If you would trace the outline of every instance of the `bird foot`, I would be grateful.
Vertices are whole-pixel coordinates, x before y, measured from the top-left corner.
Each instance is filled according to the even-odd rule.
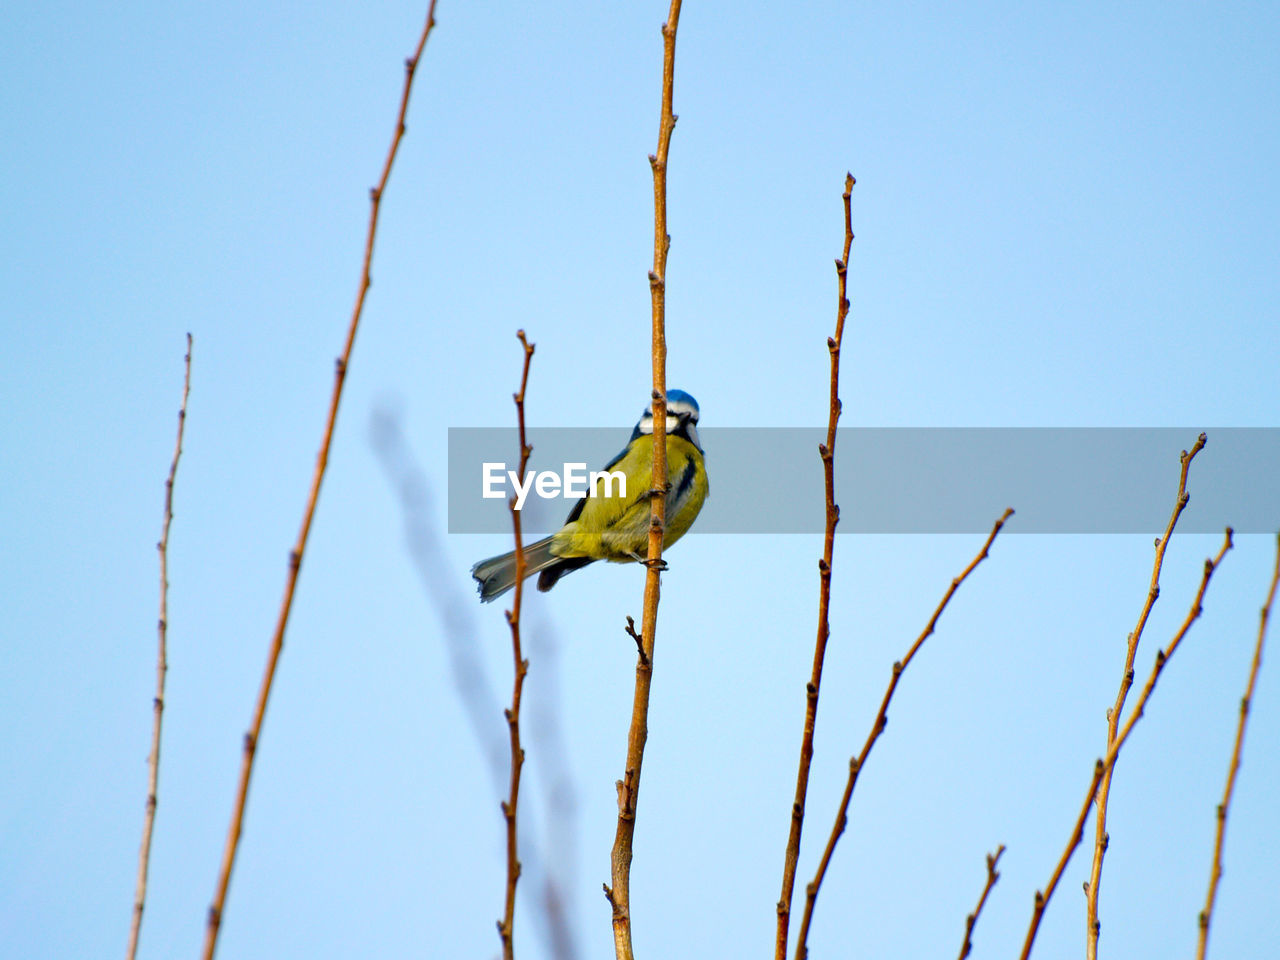
[[[641,499],[651,500],[659,496],[665,496],[669,494],[672,488],[672,484],[669,480],[662,488],[651,488],[645,491],[641,495]]]

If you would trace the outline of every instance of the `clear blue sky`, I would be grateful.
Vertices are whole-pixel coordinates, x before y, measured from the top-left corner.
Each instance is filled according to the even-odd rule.
[[[0,941],[12,957],[105,957],[125,949],[144,799],[153,682],[159,526],[188,330],[196,339],[190,413],[171,542],[170,666],[159,814],[141,957],[194,956],[215,881],[240,755],[356,285],[368,207],[424,5],[49,3],[15,7],[0,40],[0,410],[0,725],[5,743],[0,809]],[[1172,426],[1276,426],[1280,225],[1280,14],[1269,4],[709,4],[690,1],[680,24],[670,176],[669,381],[699,398],[705,426],[814,426],[823,423],[844,171],[857,175],[843,391],[846,424],[876,426]],[[521,326],[537,344],[527,414],[538,425],[616,427],[621,444],[647,397],[652,153],[657,133],[662,3],[464,4],[441,0],[385,207],[370,297],[264,736],[220,951],[223,957],[497,956],[504,838],[497,794],[452,680],[440,613],[409,558],[401,504],[370,439],[375,413],[390,413],[435,495],[426,513],[442,541],[430,588],[455,599],[497,696],[509,696],[510,648],[500,608],[473,603],[469,565],[507,545],[503,536],[444,536],[445,428],[511,424]],[[952,956],[983,881],[983,853],[1005,842],[1002,876],[975,935],[975,957],[1013,955],[1082,799],[1150,573],[1151,536],[1015,536],[1016,518],[905,676],[817,908],[812,956]],[[674,549],[664,588],[632,890],[637,947],[646,957],[769,955],[812,647],[820,538],[691,536]],[[1103,891],[1104,956],[1189,955],[1208,875],[1214,822],[1274,541],[1240,537],[1119,765]],[[606,881],[635,665],[622,617],[641,611],[641,570],[596,566],[531,599],[525,822],[566,882],[579,957],[610,955]],[[832,626],[799,884],[811,876],[847,770],[897,660],[981,537],[843,537],[836,549]],[[1275,787],[1280,774],[1280,674],[1264,664],[1231,819],[1211,954],[1260,957],[1277,943]],[[1138,663],[1141,676],[1182,619],[1215,536],[1176,537]],[[1078,855],[1044,921],[1037,957],[1081,955],[1086,858]],[[517,919],[519,955],[546,956],[529,875]],[[569,782],[571,819],[546,788]]]

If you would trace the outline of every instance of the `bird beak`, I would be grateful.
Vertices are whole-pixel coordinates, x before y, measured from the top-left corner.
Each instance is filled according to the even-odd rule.
[[[692,416],[688,414],[679,416],[680,426],[685,428],[685,432],[688,438],[699,451],[703,451],[697,431],[696,426],[692,421]]]

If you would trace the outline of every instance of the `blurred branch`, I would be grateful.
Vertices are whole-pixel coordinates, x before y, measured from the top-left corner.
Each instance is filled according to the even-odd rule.
[[[677,117],[673,112],[674,59],[681,0],[671,0],[668,19],[662,26],[664,56],[662,98],[657,153],[649,157],[654,184],[654,261],[649,277],[652,309],[652,492],[641,636],[624,777],[618,784],[618,818],[611,856],[612,887],[605,885],[604,892],[611,905],[616,957],[620,960],[633,958],[629,892],[629,875],[633,852],[634,826],[647,725],[665,523],[665,508],[667,483],[666,420],[665,268],[671,240],[667,228],[667,162],[671,137]]]
[[[188,332],[183,392],[178,418],[176,442],[166,483],[161,538],[157,544],[160,583],[156,677],[156,691],[153,703],[153,730],[148,765],[149,769],[148,792],[139,859],[134,906],[127,955],[128,960],[133,960],[136,956],[147,890],[150,851],[158,798],[158,776],[167,666],[167,551],[170,528],[173,517],[173,490],[182,447],[190,385],[192,346],[192,336]]]
[[[1094,772],[1083,805],[1065,849],[1044,891],[1036,891],[1033,913],[1020,958],[1026,960],[1030,955],[1042,916],[1074,851],[1082,840],[1084,825],[1106,772],[1112,769],[1120,752],[1137,721],[1142,715],[1162,670],[1202,611],[1202,601],[1212,576],[1228,550],[1232,548],[1232,529],[1227,527],[1224,542],[1215,558],[1206,560],[1201,583],[1186,618],[1167,648],[1158,650],[1152,671],[1126,723],[1110,746],[1105,757],[1096,761]]]
[[[388,476],[396,490],[402,510],[406,543],[424,590],[440,618],[453,681],[485,760],[497,796],[504,789],[506,777],[506,746],[491,720],[498,715],[500,705],[478,652],[477,627],[471,605],[471,597],[454,588],[449,578],[450,564],[431,519],[431,498],[427,479],[407,447],[397,414],[385,408],[375,411],[371,424],[371,440]]]
[[[378,183],[370,192],[371,206],[360,283],[342,354],[336,363],[334,384],[324,433],[298,538],[290,556],[285,589],[249,731],[245,735],[238,788],[214,896],[208,914],[202,958],[212,960],[215,953],[225,907],[227,891],[238,848],[254,761],[277,664],[281,651],[300,569],[326,468],[347,371],[366,296],[371,283],[370,269],[381,203],[400,144],[406,129],[405,120],[414,76],[434,22],[435,0],[430,0],[425,23],[413,55],[405,61],[405,76],[395,129]]]
[[[842,406],[838,395],[840,354],[844,325],[850,305],[847,296],[847,269],[853,238],[851,219],[851,192],[856,180],[847,172],[843,197],[845,232],[842,258],[836,261],[838,284],[838,304],[835,335],[827,341],[830,356],[829,415],[826,442],[818,447],[823,466],[825,487],[825,531],[823,555],[819,562],[820,588],[817,631],[811,676],[806,686],[806,711],[788,841],[785,854],[781,895],[776,907],[777,919],[774,960],[785,960],[788,943],[790,912],[799,853],[821,678],[829,632],[829,606],[835,529],[839,518],[839,509],[834,500],[834,454],[837,426]]]
[[[1278,536],[1276,564],[1265,603],[1261,611],[1259,628],[1250,672],[1244,696],[1241,701],[1237,731],[1222,802],[1216,809],[1216,833],[1211,874],[1204,908],[1199,917],[1197,960],[1205,960],[1209,929],[1216,898],[1218,884],[1222,874],[1221,859],[1227,815],[1239,767],[1249,710],[1261,661],[1268,622],[1280,579],[1280,536]]]
[[[880,707],[860,754],[850,760],[846,785],[833,827],[814,879],[806,886],[806,901],[795,953],[796,960],[803,960],[807,955],[807,939],[816,899],[838,841],[846,826],[848,809],[858,777],[865,765],[873,747],[887,725],[887,710],[903,673],[925,641],[934,632],[938,620],[957,590],[982,561],[986,559],[993,542],[1014,511],[1010,508],[998,519],[980,551],[959,576],[953,579],[925,628],[911,646],[903,660],[893,663],[891,677]]]
[[[514,495],[508,503],[512,518],[515,549],[515,579],[513,607],[506,615],[511,631],[514,666],[514,675],[511,707],[503,712],[509,729],[511,755],[509,797],[501,806],[506,823],[507,843],[507,871],[504,915],[498,926],[503,948],[504,960],[514,960],[513,932],[516,888],[521,869],[518,857],[517,834],[517,815],[520,781],[524,758],[519,731],[519,714],[524,680],[528,670],[528,661],[523,658],[520,631],[520,616],[527,563],[523,550],[521,518]],[[520,454],[519,476],[525,476],[531,448],[527,443],[524,403],[530,364],[535,347],[527,341],[522,328],[516,332],[525,352],[519,392],[514,395],[518,423]]]
[[[1186,485],[1191,462],[1206,444],[1206,435],[1201,433],[1189,452],[1185,450],[1180,455],[1181,470],[1175,505],[1163,536],[1157,539],[1154,563],[1147,598],[1134,630],[1129,634],[1124,670],[1115,703],[1107,712],[1107,748],[1115,742],[1120,717],[1134,677],[1134,663],[1138,646],[1149,615],[1159,595],[1159,580],[1166,548],[1180,516],[1189,501]],[[1086,883],[1087,907],[1087,931],[1086,960],[1096,960],[1100,923],[1098,916],[1099,888],[1103,860],[1109,841],[1106,825],[1109,793],[1114,767],[1104,773],[1097,795],[1095,843],[1090,880]]]
[[[571,902],[565,898],[564,891],[573,891],[578,835],[576,828],[576,790],[567,760],[568,748],[565,742],[558,707],[561,702],[558,686],[558,644],[552,624],[540,617],[530,626],[529,645],[541,665],[537,675],[541,683],[541,694],[533,696],[529,703],[529,736],[537,750],[538,762],[535,766],[545,806],[547,864],[542,879],[542,902],[547,922],[548,948],[554,960],[572,960],[578,955],[569,914]],[[526,867],[537,849],[527,829],[523,839]]]
[[[388,408],[375,409],[371,424],[371,442],[397,494],[403,515],[405,541],[424,591],[438,615],[453,682],[492,779],[495,795],[507,788],[507,747],[492,720],[499,714],[499,705],[478,650],[474,603],[469,591],[460,590],[451,575],[451,565],[433,524],[429,482],[406,445],[398,416]],[[548,954],[558,960],[573,960],[578,954],[567,904],[560,891],[568,889],[575,828],[574,784],[563,758],[566,753],[556,711],[559,700],[555,690],[555,641],[549,624],[531,631],[529,643],[543,667],[536,676],[551,687],[529,701],[532,739],[541,762],[554,767],[543,785],[551,832],[544,846],[527,818],[520,841],[523,851],[521,876],[540,890],[543,909],[533,914],[547,943]]]
[[[959,956],[959,960],[965,960],[972,951],[971,935],[990,892],[999,878],[999,874],[996,868],[999,860],[1006,848],[1002,843],[993,854],[987,854],[986,858],[987,876],[986,883],[975,910],[967,916],[964,941]]]

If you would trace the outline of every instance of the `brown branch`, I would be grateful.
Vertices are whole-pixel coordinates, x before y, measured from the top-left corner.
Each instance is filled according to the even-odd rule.
[[[521,516],[514,496],[508,501],[512,517],[515,549],[515,581],[513,607],[506,615],[511,630],[514,666],[514,675],[511,707],[503,711],[509,728],[511,758],[509,797],[501,806],[506,825],[507,843],[507,873],[504,915],[497,925],[502,943],[504,960],[514,960],[513,932],[516,888],[521,871],[517,845],[517,815],[520,780],[524,758],[519,729],[519,715],[523,684],[529,664],[522,654],[520,626],[523,586],[527,565],[523,550]],[[524,477],[532,448],[527,443],[524,409],[524,403],[530,364],[535,347],[528,342],[522,328],[516,332],[524,350],[523,369],[519,392],[513,395],[517,413],[520,453],[519,476]]]
[[[829,632],[828,617],[835,529],[839,518],[839,509],[834,500],[834,454],[837,426],[842,406],[838,395],[840,354],[844,325],[849,309],[847,295],[847,269],[853,238],[851,218],[851,193],[856,180],[847,172],[843,197],[845,233],[842,257],[836,263],[838,282],[838,304],[835,335],[827,340],[830,358],[829,412],[826,442],[818,447],[823,466],[825,489],[825,531],[823,555],[819,562],[820,586],[817,632],[811,676],[806,686],[806,710],[788,841],[784,858],[784,869],[780,898],[776,906],[777,920],[774,960],[785,960],[788,944],[790,911],[799,853],[821,678]]]
[[[998,862],[1006,847],[1002,843],[994,854],[986,854],[987,879],[985,886],[974,911],[967,916],[966,921],[965,937],[959,956],[959,960],[965,960],[971,952],[972,948],[971,936],[979,916],[992,889],[1000,876],[996,868]]]
[[[254,761],[277,664],[282,648],[298,577],[328,460],[335,425],[351,354],[368,290],[371,285],[370,269],[381,203],[400,144],[406,129],[405,120],[413,79],[428,37],[434,25],[435,0],[430,0],[425,23],[413,55],[405,61],[405,76],[395,129],[378,184],[370,190],[371,208],[359,287],[342,354],[336,362],[335,379],[324,432],[297,541],[290,554],[284,594],[270,645],[267,662],[249,729],[244,738],[240,778],[215,892],[208,914],[202,960],[212,960],[216,950],[231,873],[236,859]]]
[[[829,838],[814,879],[806,887],[806,901],[795,953],[796,960],[803,960],[807,955],[807,937],[817,896],[839,839],[847,824],[847,813],[859,774],[865,766],[871,750],[887,725],[887,711],[902,674],[928,637],[932,634],[941,615],[960,586],[987,556],[994,541],[1005,523],[1015,512],[1010,508],[998,519],[980,551],[959,576],[953,579],[925,628],[911,646],[903,660],[893,663],[891,677],[878,712],[859,755],[850,759],[846,787]]]
[[[160,589],[159,595],[158,644],[156,671],[156,692],[153,701],[153,725],[149,766],[148,792],[139,859],[135,898],[127,955],[128,960],[133,960],[136,956],[147,890],[150,851],[158,798],[158,776],[167,666],[167,551],[170,527],[173,517],[173,490],[182,447],[190,385],[192,337],[188,332],[183,392],[178,418],[176,442],[166,483],[161,537],[158,543]]]
[[[662,27],[664,53],[662,98],[657,153],[649,157],[654,184],[654,261],[649,277],[652,309],[652,398],[653,430],[652,495],[641,635],[624,776],[617,784],[619,813],[611,858],[612,887],[604,887],[611,906],[617,960],[633,959],[629,891],[629,875],[632,858],[636,808],[647,725],[665,523],[665,508],[667,481],[666,428],[665,270],[671,238],[667,230],[667,162],[672,131],[678,117],[672,111],[675,47],[681,0],[671,0],[668,19]]]
[[[1107,748],[1115,742],[1120,717],[1134,677],[1134,663],[1139,643],[1149,615],[1159,595],[1159,581],[1166,547],[1180,516],[1189,501],[1186,485],[1191,462],[1205,445],[1208,437],[1202,432],[1189,452],[1185,450],[1180,453],[1181,470],[1175,505],[1163,536],[1156,540],[1156,553],[1147,597],[1134,630],[1129,634],[1124,670],[1115,703],[1107,712]],[[1106,827],[1109,794],[1114,767],[1104,773],[1098,792],[1096,813],[1095,844],[1090,878],[1085,887],[1087,899],[1087,929],[1086,960],[1096,960],[1100,923],[1098,916],[1099,889],[1102,866],[1109,839]]]
[[[1280,536],[1278,536],[1276,564],[1265,603],[1261,610],[1259,629],[1246,690],[1240,704],[1240,713],[1235,741],[1222,802],[1216,809],[1216,833],[1211,874],[1204,908],[1198,917],[1199,927],[1197,960],[1205,960],[1209,929],[1216,898],[1218,884],[1222,874],[1221,859],[1227,815],[1239,767],[1248,715],[1261,660],[1270,613],[1280,582]]]
[[[1202,612],[1202,601],[1212,575],[1232,545],[1232,529],[1227,527],[1224,542],[1215,559],[1206,559],[1201,583],[1186,618],[1167,648],[1158,650],[1152,671],[1126,723],[1110,746],[1105,757],[1096,761],[1092,778],[1081,809],[1063,854],[1058,862],[1044,891],[1036,891],[1033,912],[1020,960],[1026,960],[1030,955],[1042,916],[1075,849],[1082,841],[1084,825],[1106,772],[1112,769],[1120,752],[1136,723],[1141,718],[1161,672],[1182,641],[1189,629]]]

